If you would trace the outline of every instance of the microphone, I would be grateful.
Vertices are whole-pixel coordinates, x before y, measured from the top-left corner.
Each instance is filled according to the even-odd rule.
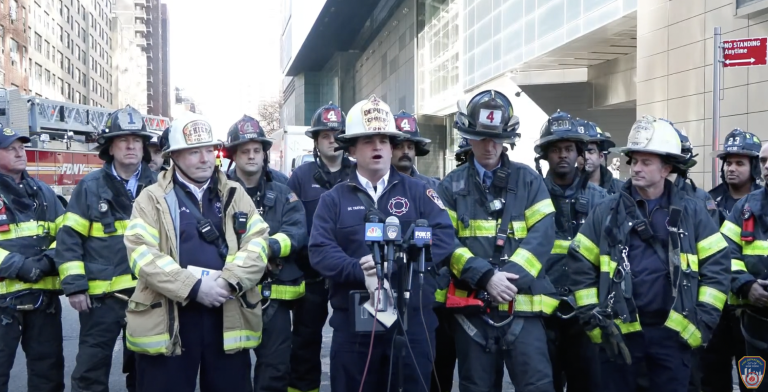
[[[366,243],[372,247],[372,256],[376,267],[377,277],[380,281],[382,279],[381,264],[381,258],[379,245],[383,240],[383,223],[380,222],[380,217],[375,213],[370,213],[366,215],[365,238]]]
[[[386,219],[384,227],[384,236],[386,259],[387,265],[390,269],[394,264],[395,245],[401,242],[401,229],[399,220],[396,216],[391,216]]]
[[[419,259],[419,263],[420,283],[423,284],[425,268],[425,247],[431,246],[432,239],[431,238],[432,230],[429,226],[428,221],[423,219],[418,219],[415,223],[413,234],[413,244],[419,248],[421,248]]]

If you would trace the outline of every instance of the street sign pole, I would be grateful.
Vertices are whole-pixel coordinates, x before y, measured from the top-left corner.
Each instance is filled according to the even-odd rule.
[[[719,95],[721,82],[720,77],[722,61],[722,44],[721,27],[714,27],[714,46],[713,77],[712,102],[713,102],[712,135],[712,152],[718,150],[719,145],[720,123],[720,97]],[[719,175],[717,168],[718,159],[713,153],[712,160],[711,172],[712,178],[712,189],[718,185]]]

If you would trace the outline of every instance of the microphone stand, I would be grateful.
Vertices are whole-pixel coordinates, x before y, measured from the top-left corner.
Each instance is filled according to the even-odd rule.
[[[408,310],[411,289],[413,269],[413,262],[409,261],[407,257],[408,249],[413,243],[411,238],[414,227],[413,223],[403,236],[399,247],[402,263],[398,267],[398,283],[396,293],[399,324],[395,332],[395,349],[397,353],[398,363],[398,391],[404,391],[404,360],[407,348]]]

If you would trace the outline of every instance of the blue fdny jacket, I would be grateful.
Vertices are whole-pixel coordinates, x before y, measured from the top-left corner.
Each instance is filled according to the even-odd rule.
[[[361,258],[372,253],[365,241],[365,221],[367,209],[359,197],[358,192],[373,200],[360,183],[354,167],[347,183],[340,184],[321,196],[315,216],[309,242],[310,265],[331,281],[330,302],[334,311],[329,324],[335,329],[348,330],[349,291],[354,290],[366,290],[364,274],[359,263]],[[387,186],[374,204],[383,217],[396,216],[404,233],[418,219],[426,219],[432,229],[432,241],[431,252],[427,252],[425,268],[441,263],[451,255],[454,249],[454,230],[449,216],[437,194],[422,181],[399,173],[395,168],[391,167]],[[436,287],[432,279],[425,279],[425,286],[421,292],[421,301],[417,300],[420,289],[415,267],[408,310],[418,312],[420,307],[428,311],[423,313],[429,329],[437,326],[437,321],[432,309]],[[391,285],[394,290],[398,285],[393,273]],[[418,317],[412,320],[422,320]]]

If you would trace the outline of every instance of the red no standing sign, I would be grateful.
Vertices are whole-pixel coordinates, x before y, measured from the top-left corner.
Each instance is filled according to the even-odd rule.
[[[723,41],[723,67],[729,67],[759,66],[768,64],[768,37],[757,37],[751,38],[728,40]]]

